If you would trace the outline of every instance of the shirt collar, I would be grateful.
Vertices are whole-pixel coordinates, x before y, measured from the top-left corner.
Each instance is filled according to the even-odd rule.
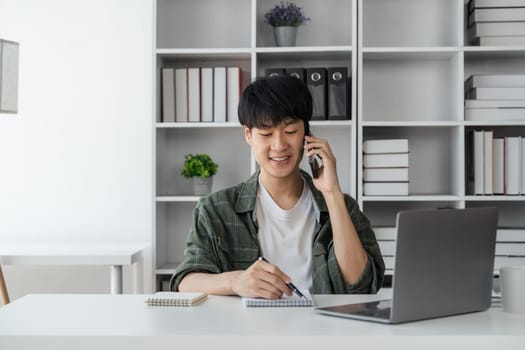
[[[253,212],[255,208],[257,193],[258,178],[261,170],[257,170],[247,181],[242,184],[240,191],[240,193],[235,205],[235,211],[238,213]],[[311,176],[303,170],[300,170],[301,175],[311,190],[314,200],[314,208],[317,221],[319,222],[321,213],[325,212],[328,213],[328,211],[326,203],[321,192],[317,190],[313,184]]]

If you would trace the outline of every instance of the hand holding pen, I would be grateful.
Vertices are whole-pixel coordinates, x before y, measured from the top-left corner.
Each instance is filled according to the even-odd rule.
[[[233,293],[240,296],[254,298],[276,299],[281,298],[284,294],[289,296],[293,295],[294,289],[293,283],[290,287],[291,279],[275,265],[270,263],[261,257],[256,260],[250,267],[245,270],[231,271],[230,287]]]
[[[306,299],[306,298],[292,282],[289,282],[288,284],[287,282],[287,286],[300,297],[304,299]],[[269,263],[269,261],[263,257],[259,257],[258,261],[259,260],[261,260]]]

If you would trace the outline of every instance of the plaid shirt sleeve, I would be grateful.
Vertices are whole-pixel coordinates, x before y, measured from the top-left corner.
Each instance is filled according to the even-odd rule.
[[[244,210],[237,212],[234,207],[239,197],[238,193],[239,187],[235,187],[201,198],[194,212],[193,221],[185,251],[185,259],[177,268],[170,282],[170,290],[177,290],[180,283],[187,274],[192,272],[219,273],[230,271],[247,269],[260,255],[260,249],[257,239],[257,230],[252,218],[252,212]]]
[[[318,238],[314,244],[314,293],[323,294],[328,294],[332,293],[339,294],[370,294],[377,293],[381,287],[384,275],[384,264],[381,253],[369,220],[360,210],[355,200],[345,194],[345,202],[353,223],[358,234],[361,242],[368,256],[368,261],[358,281],[353,284],[347,284],[344,280],[337,261],[333,245],[331,226],[329,222],[325,223],[321,228]]]
[[[171,279],[170,284],[170,290],[178,291],[178,287],[183,278],[189,273],[194,272],[217,273],[221,272],[219,266],[220,266],[215,253],[215,241],[211,233],[212,229],[210,222],[210,218],[200,201],[194,211],[193,217],[193,221],[189,236],[186,245],[184,262],[179,265]]]

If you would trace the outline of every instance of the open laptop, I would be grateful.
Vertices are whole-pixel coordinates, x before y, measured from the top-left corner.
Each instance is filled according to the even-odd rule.
[[[490,307],[498,212],[496,208],[469,208],[467,209],[440,209],[403,211],[398,213],[396,220],[397,231],[396,250],[392,289],[392,299],[373,302],[351,304],[329,307],[319,307],[315,309],[319,313],[335,316],[393,324],[485,310]]]

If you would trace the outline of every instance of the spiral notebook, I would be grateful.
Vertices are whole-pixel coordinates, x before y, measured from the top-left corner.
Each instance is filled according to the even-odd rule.
[[[145,299],[145,303],[150,306],[191,306],[199,304],[207,299],[207,294],[202,292],[158,292],[150,296]]]
[[[314,306],[314,302],[311,296],[308,292],[302,292],[306,298],[302,298],[294,294],[292,297],[284,296],[279,299],[248,298],[244,297],[242,299],[243,305],[246,307],[310,307]]]

